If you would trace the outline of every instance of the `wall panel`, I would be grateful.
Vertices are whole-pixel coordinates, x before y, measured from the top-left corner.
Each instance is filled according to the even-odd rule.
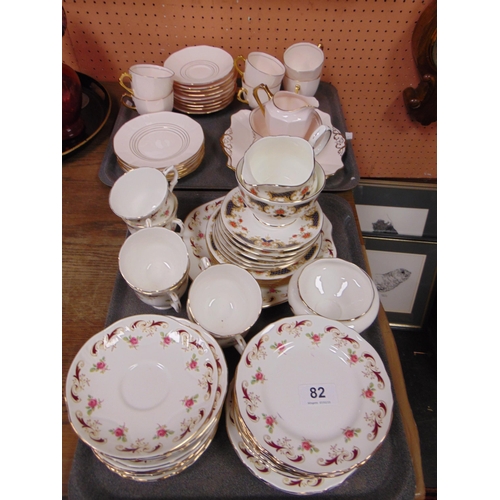
[[[204,44],[222,47],[234,57],[257,50],[270,53],[282,60],[284,50],[294,42],[307,41],[324,44],[325,62],[322,79],[333,84],[339,92],[348,129],[354,133],[353,146],[362,177],[383,178],[436,179],[437,123],[425,127],[409,118],[405,110],[402,93],[406,87],[419,85],[419,75],[412,56],[411,39],[416,22],[430,0],[223,0],[156,1],[144,0],[63,0],[68,22],[68,30],[62,42],[63,61],[80,71],[101,81],[115,81],[132,64],[144,62],[160,64],[172,53],[187,46]]]

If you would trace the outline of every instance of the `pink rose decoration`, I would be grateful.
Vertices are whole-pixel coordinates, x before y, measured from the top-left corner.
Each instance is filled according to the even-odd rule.
[[[88,406],[91,408],[95,408],[96,407],[98,403],[96,399],[90,399],[88,402]]]
[[[262,372],[256,372],[255,378],[259,381],[263,380],[264,376]]]
[[[130,339],[130,343],[133,345],[137,345],[138,343],[138,339],[135,337],[131,337]]]
[[[192,407],[194,403],[193,399],[192,398],[187,400],[186,399],[185,406],[188,407]]]
[[[158,429],[157,434],[160,437],[164,437],[166,434],[166,430],[164,429]]]
[[[354,431],[351,429],[347,429],[344,433],[346,437],[346,438],[350,439],[354,437]]]
[[[372,390],[371,389],[367,389],[365,392],[365,397],[369,399],[371,399],[372,398],[374,394]]]
[[[356,363],[358,362],[358,356],[355,354],[353,354],[350,356],[351,362]]]
[[[314,334],[312,337],[312,340],[315,342],[319,342],[321,339],[319,335],[318,334]]]
[[[106,363],[102,362],[104,361],[100,361],[96,363],[96,366],[97,370],[104,370],[106,367]]]
[[[116,428],[114,431],[115,436],[118,437],[122,437],[124,434],[124,432],[122,428]]]
[[[164,338],[163,336],[163,340],[164,344],[169,345],[171,342],[171,338],[169,336],[165,336]]]
[[[271,416],[267,416],[265,421],[267,425],[272,426],[274,423],[274,418]]]
[[[197,361],[193,360],[189,363],[189,368],[192,369],[196,369],[197,365]]]
[[[301,443],[301,445],[304,450],[309,451],[311,448],[311,444],[309,442],[305,441]]]

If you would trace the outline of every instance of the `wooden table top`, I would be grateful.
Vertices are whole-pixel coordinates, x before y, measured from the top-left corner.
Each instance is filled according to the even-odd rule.
[[[70,470],[78,438],[69,423],[63,396],[66,377],[71,363],[80,348],[88,338],[103,329],[118,269],[117,255],[126,235],[124,223],[115,216],[109,207],[108,200],[110,188],[102,183],[98,176],[99,170],[118,110],[118,98],[122,94],[118,83],[104,83],[112,98],[113,105],[110,117],[100,132],[84,147],[62,159],[62,279],[62,407],[62,498],[67,497]],[[413,461],[417,483],[416,498],[425,498],[425,489],[422,471],[418,433],[407,396],[397,348],[385,314],[381,307],[379,318],[386,348],[396,396],[398,400]],[[352,192],[338,193],[350,202],[355,212]]]

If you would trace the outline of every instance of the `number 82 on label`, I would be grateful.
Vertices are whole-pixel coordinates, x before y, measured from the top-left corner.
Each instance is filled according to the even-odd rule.
[[[333,404],[336,400],[335,388],[334,384],[319,384],[315,385],[300,385],[300,399],[302,404],[312,405],[329,404]]]

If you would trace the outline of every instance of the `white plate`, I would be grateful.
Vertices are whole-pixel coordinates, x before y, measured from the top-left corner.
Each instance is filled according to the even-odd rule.
[[[234,170],[246,151],[260,136],[253,132],[250,123],[251,110],[241,110],[231,116],[231,124],[222,137],[221,142],[224,151],[228,159],[227,166]],[[332,126],[330,115],[320,110],[317,110],[323,124],[332,127],[334,134],[324,149],[315,158],[323,168],[327,177],[331,176],[339,169],[344,167],[342,157],[345,152],[346,146],[345,139],[340,131]]]
[[[285,318],[269,325],[248,341],[237,368],[235,380],[236,402],[242,419],[260,446],[286,466],[312,474],[335,475],[354,469],[370,458],[385,438],[391,425],[393,402],[390,379],[376,350],[356,332],[339,323],[319,316],[304,315]]]
[[[190,265],[189,276],[193,281],[202,270],[201,261],[202,257],[210,258],[210,254],[208,250],[206,237],[208,221],[214,212],[222,203],[225,197],[220,197],[200,206],[189,213],[184,222],[185,228],[182,236],[188,250]],[[287,282],[283,284],[266,286],[261,285],[261,289],[264,308],[280,304],[286,302],[288,297],[288,287]],[[333,258],[337,256],[337,252],[332,237],[332,224],[325,215],[323,221],[323,242],[321,250],[318,256],[325,258],[329,257]]]
[[[144,167],[163,168],[184,162],[199,152],[204,143],[204,135],[202,127],[194,120],[188,116],[178,113],[165,111],[163,112],[140,115],[130,120],[120,127],[113,139],[114,151],[126,164],[135,167]]]
[[[172,318],[158,315],[136,315],[116,322],[101,332],[91,337],[81,348],[71,364],[66,383],[66,399],[70,421],[78,436],[90,446],[98,451],[117,458],[151,458],[173,452],[192,441],[207,422],[207,417],[211,412],[216,396],[214,388],[218,377],[214,355],[206,340],[196,331]]]
[[[205,85],[218,80],[226,76],[233,68],[233,58],[229,53],[220,48],[202,45],[200,46],[190,46],[173,53],[164,61],[164,66],[175,72],[174,81],[182,84],[195,85]]]
[[[332,489],[345,481],[355,470],[333,478],[306,478],[298,476],[288,475],[281,473],[275,469],[266,461],[253,449],[249,448],[243,441],[234,422],[232,414],[233,399],[232,396],[232,387],[230,387],[226,400],[225,409],[226,423],[226,427],[229,439],[239,458],[252,474],[272,487],[293,494],[315,494]]]

